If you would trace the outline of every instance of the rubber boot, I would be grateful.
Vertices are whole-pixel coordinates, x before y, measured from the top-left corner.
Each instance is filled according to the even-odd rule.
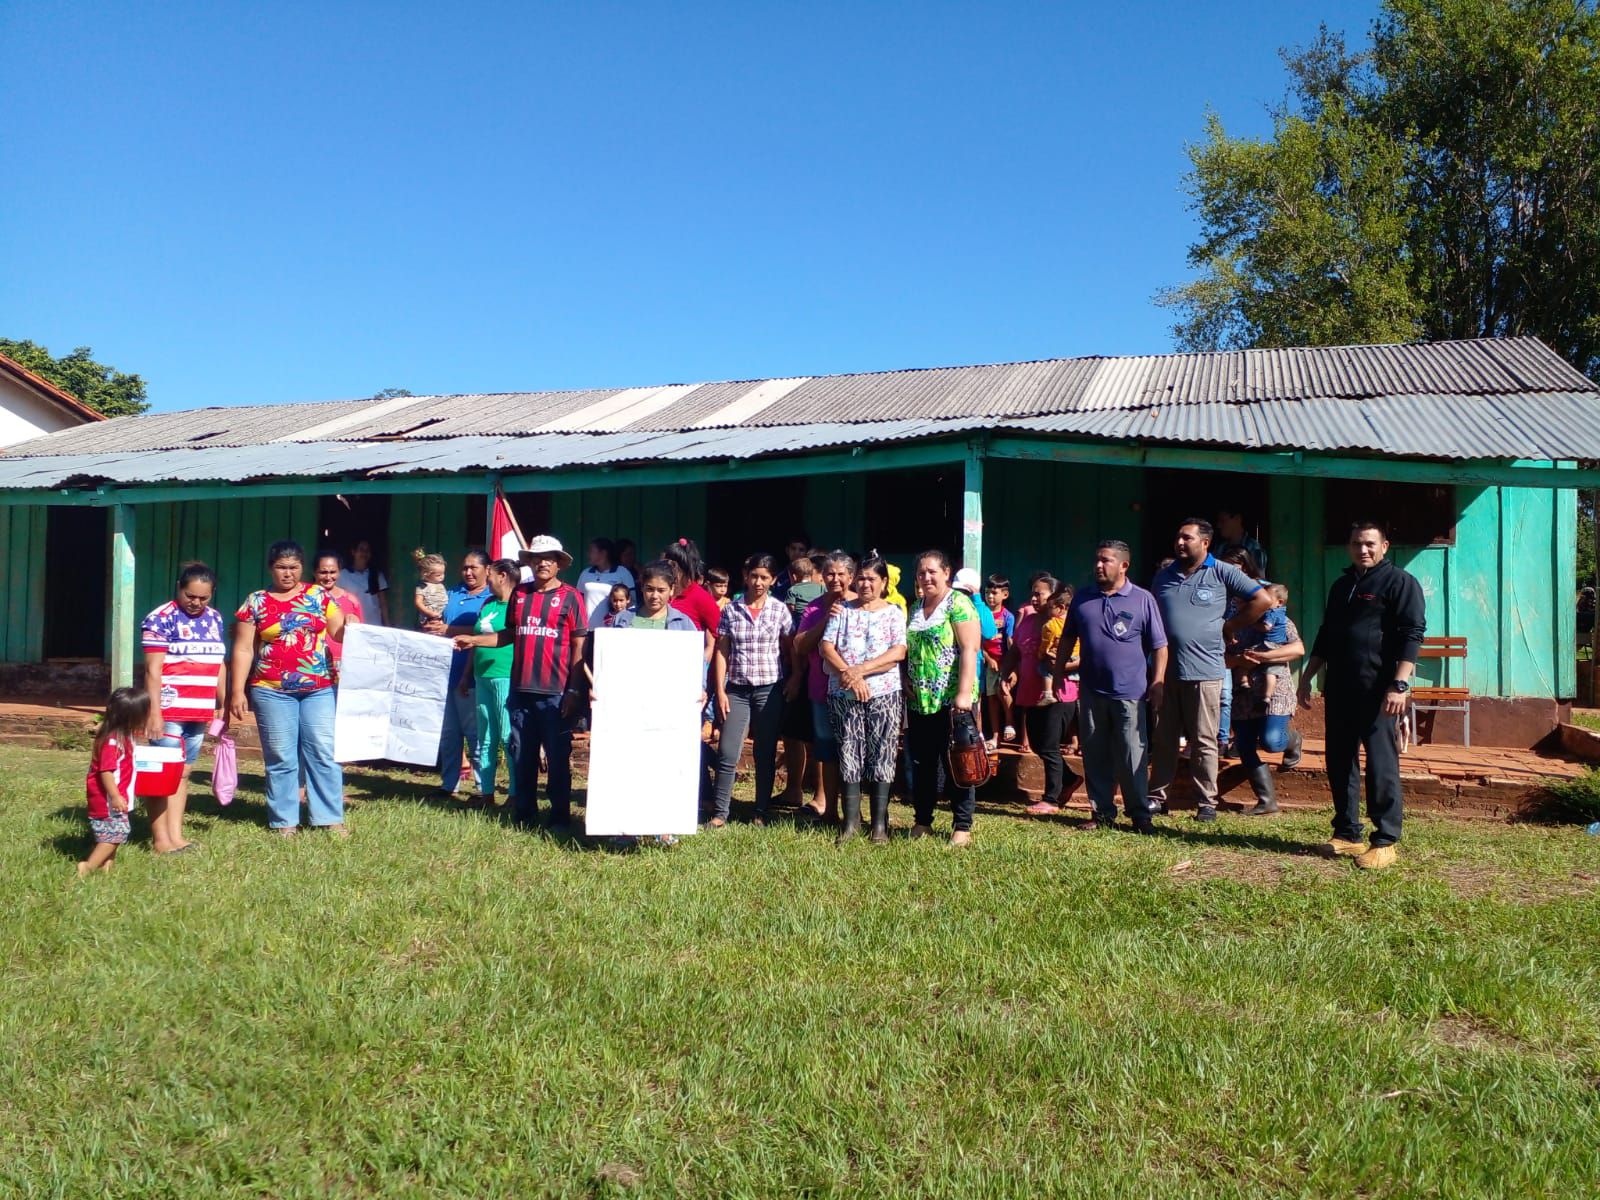
[[[1247,771],[1247,779],[1257,802],[1245,815],[1254,816],[1269,815],[1279,812],[1270,766],[1261,764]]]
[[[1303,751],[1303,736],[1299,731],[1291,729],[1279,769],[1281,771],[1286,771],[1292,769],[1300,762]]]
[[[836,844],[841,845],[861,834],[861,786],[859,782],[843,782],[841,786],[844,825],[836,840]]]
[[[876,844],[885,844],[890,840],[888,815],[891,785],[890,781],[875,781],[872,788],[871,805],[871,841]]]

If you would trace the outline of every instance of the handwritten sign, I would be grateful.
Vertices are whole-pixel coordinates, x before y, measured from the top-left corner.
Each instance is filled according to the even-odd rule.
[[[602,628],[591,632],[595,649],[595,678],[586,813],[586,832],[592,835],[688,834],[696,832],[700,780],[703,638],[699,632]]]
[[[335,719],[334,758],[341,763],[382,758],[421,765],[437,763],[452,652],[449,639],[368,624],[346,625]]]

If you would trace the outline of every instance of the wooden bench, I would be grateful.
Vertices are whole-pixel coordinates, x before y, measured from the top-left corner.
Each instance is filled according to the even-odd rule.
[[[1470,694],[1467,688],[1449,685],[1449,660],[1457,659],[1466,661],[1468,640],[1464,637],[1430,637],[1423,640],[1419,653],[1419,660],[1441,659],[1441,677],[1438,685],[1413,686],[1409,693],[1410,702],[1405,717],[1409,744],[1418,744],[1417,715],[1418,711],[1441,712],[1460,712],[1463,717],[1463,744],[1470,747]]]

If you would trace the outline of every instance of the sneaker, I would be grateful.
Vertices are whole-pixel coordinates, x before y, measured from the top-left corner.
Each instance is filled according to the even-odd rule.
[[[1095,817],[1083,821],[1078,824],[1077,829],[1086,832],[1091,832],[1104,830],[1108,831],[1116,829],[1114,818],[1105,818]]]
[[[1137,835],[1151,836],[1155,834],[1156,830],[1152,821],[1147,819],[1133,821],[1133,832]]]
[[[1018,738],[1017,729],[1011,725],[1006,725],[1003,730],[1002,736],[1004,741],[1009,742],[1016,742]]]
[[[1217,809],[1213,806],[1202,806],[1196,809],[1194,816],[1194,820],[1203,823],[1208,823],[1216,821],[1217,817]]]
[[[909,837],[913,840],[924,838],[931,835],[932,831],[931,827],[920,824],[914,824],[909,832]]]
[[[1394,865],[1397,860],[1397,848],[1391,844],[1382,846],[1372,846],[1354,858],[1357,868],[1365,870],[1380,870]]]
[[[1362,855],[1367,849],[1364,843],[1333,837],[1320,849],[1324,857],[1333,858],[1344,856],[1349,857],[1356,857]]]
[[[1057,815],[1060,811],[1060,806],[1041,800],[1028,806],[1025,811],[1031,815],[1042,816]]]
[[[1169,815],[1169,810],[1164,801],[1154,800],[1150,802],[1150,811],[1152,816],[1165,816]]]

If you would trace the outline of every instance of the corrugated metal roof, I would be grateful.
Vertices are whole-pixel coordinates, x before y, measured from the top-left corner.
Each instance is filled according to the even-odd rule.
[[[0,487],[54,487],[70,481],[167,482],[372,473],[555,469],[584,465],[745,457],[999,429],[1093,438],[1249,448],[1373,452],[1420,458],[1600,459],[1600,390],[1535,339],[1058,360],[851,375],[579,391],[513,393],[206,409],[119,419],[51,434],[0,453]]]

